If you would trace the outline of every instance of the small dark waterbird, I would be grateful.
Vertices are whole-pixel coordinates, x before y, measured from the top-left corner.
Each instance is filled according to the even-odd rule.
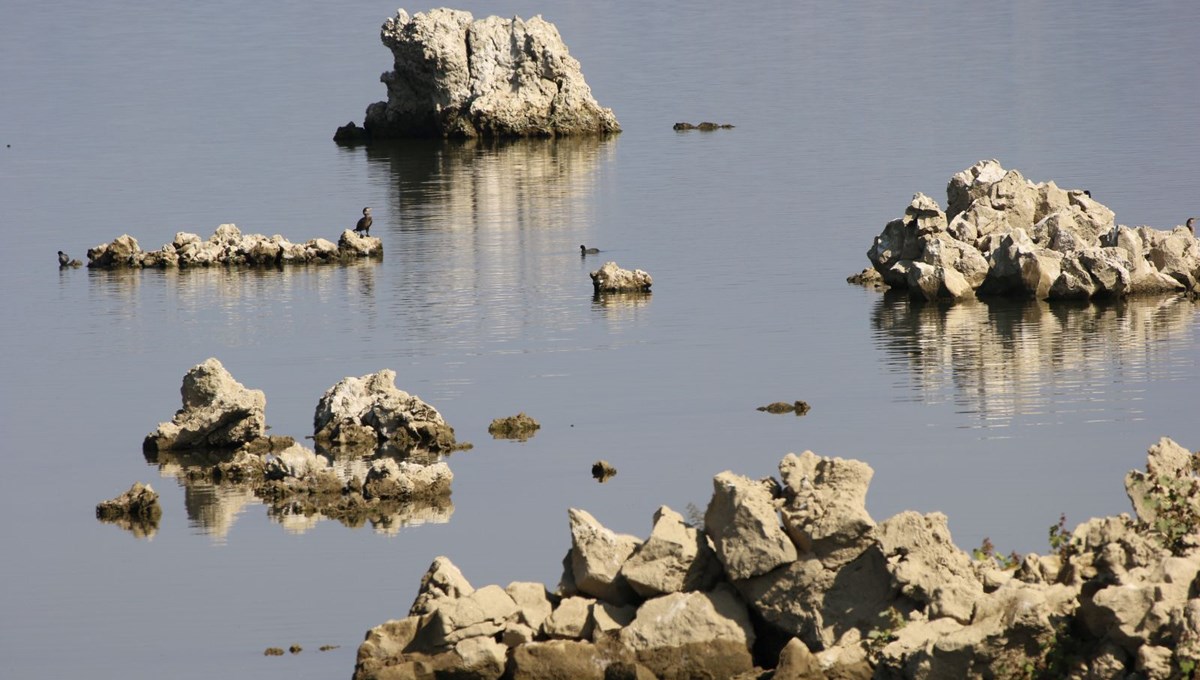
[[[1189,217],[1185,223],[1186,228],[1194,235],[1195,233],[1194,222],[1196,218],[1194,217]]]
[[[363,210],[363,217],[358,220],[354,229],[355,233],[361,233],[369,236],[369,231],[373,221],[370,207],[365,207]]]
[[[580,245],[581,252],[581,256],[585,256],[591,254],[596,254],[600,252],[598,248],[589,248],[584,245]]]
[[[70,262],[70,257],[61,250],[57,252],[59,264],[60,268],[69,266]]]

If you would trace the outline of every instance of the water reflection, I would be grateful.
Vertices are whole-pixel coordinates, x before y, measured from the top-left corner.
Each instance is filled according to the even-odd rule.
[[[398,320],[411,342],[483,353],[509,350],[506,344],[559,336],[576,328],[578,304],[589,289],[588,279],[579,272],[578,241],[593,227],[596,189],[602,169],[614,155],[617,139],[565,138],[536,140],[444,142],[410,141],[388,146],[372,146],[357,152],[365,155],[376,182],[389,186],[389,203],[375,220],[395,269],[389,270],[388,312]]]
[[[1195,372],[1190,327],[1195,321],[1196,305],[1182,297],[1136,298],[1115,302],[1073,304],[1009,301],[974,301],[952,305],[917,302],[904,295],[889,293],[875,305],[871,319],[875,345],[884,352],[889,370],[910,376],[916,402],[937,403],[952,400],[964,413],[973,416],[967,427],[989,430],[987,437],[1004,436],[1002,429],[1018,424],[1033,425],[1141,420],[1144,416],[1138,405],[1149,382],[1161,379],[1182,379]]]
[[[266,505],[267,515],[290,533],[303,534],[323,520],[335,520],[350,528],[358,528],[370,524],[376,533],[393,535],[406,527],[430,523],[447,523],[455,510],[449,497],[418,498],[408,501],[383,502],[368,507],[339,503],[323,503],[306,496],[271,497],[251,480],[222,479],[212,473],[217,465],[233,461],[234,453],[218,451],[182,452],[155,452],[152,463],[156,463],[163,478],[173,478],[183,487],[185,508],[190,525],[221,543],[225,541],[237,519],[249,506]],[[339,480],[365,479],[372,458],[347,457],[331,460]]]
[[[644,313],[652,297],[652,292],[627,292],[594,293],[592,299],[592,310],[603,316],[613,330],[617,330],[639,321]]]

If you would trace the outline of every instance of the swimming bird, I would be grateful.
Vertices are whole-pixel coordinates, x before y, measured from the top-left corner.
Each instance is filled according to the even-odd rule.
[[[69,266],[70,262],[70,257],[61,250],[57,252],[59,264],[60,268]]]
[[[365,207],[363,210],[363,217],[359,219],[354,229],[356,233],[362,233],[369,236],[369,230],[373,222],[369,207]]]
[[[581,257],[590,254],[596,254],[600,252],[598,248],[588,248],[584,245],[580,245],[581,253]]]

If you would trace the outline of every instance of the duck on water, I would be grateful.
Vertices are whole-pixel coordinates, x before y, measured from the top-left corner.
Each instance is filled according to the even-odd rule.
[[[580,245],[581,252],[581,256],[585,256],[591,254],[596,254],[600,252],[598,248],[589,248],[584,245]]]

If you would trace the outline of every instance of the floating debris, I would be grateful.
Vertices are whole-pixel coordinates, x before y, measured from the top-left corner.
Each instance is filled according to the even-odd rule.
[[[764,406],[757,407],[757,410],[774,414],[793,413],[798,416],[806,415],[811,408],[807,402],[801,400],[793,402],[777,402]]]

